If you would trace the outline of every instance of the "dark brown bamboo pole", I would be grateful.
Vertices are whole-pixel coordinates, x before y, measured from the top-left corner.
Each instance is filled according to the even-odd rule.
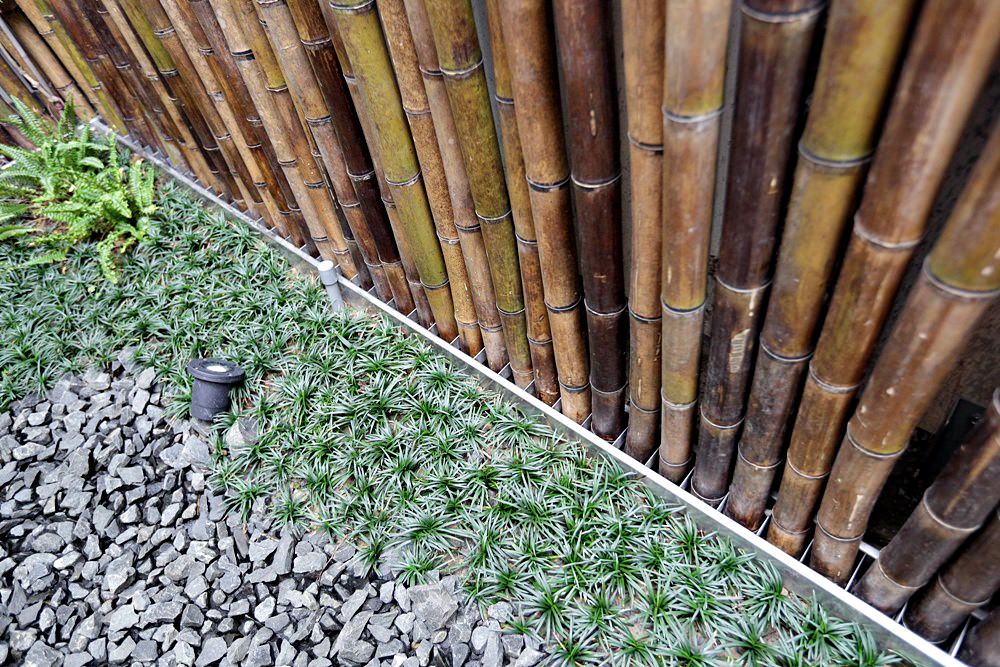
[[[519,135],[521,139],[541,268],[546,307],[548,312],[560,389],[562,411],[569,418],[582,423],[590,412],[591,406],[587,344],[584,330],[571,211],[569,181],[570,175],[563,132],[552,23],[546,4],[540,0],[512,0],[500,3],[502,24],[507,48]]]
[[[50,82],[53,89],[63,100],[73,99],[78,115],[85,120],[93,117],[94,113],[86,95],[85,96],[67,70],[52,51],[42,35],[38,33],[25,16],[17,12],[12,12],[5,17],[13,35],[26,51],[29,57],[36,63],[42,74]]]
[[[724,95],[725,65],[731,10],[730,0],[714,0],[700,3],[672,0],[665,5],[665,66],[663,75],[661,128],[664,150],[662,176],[662,244],[660,302],[662,344],[661,381],[661,431],[658,460],[660,473],[679,484],[690,467],[694,438],[695,411],[697,404],[702,335],[707,295],[709,246],[712,222],[717,157]],[[733,428],[714,431],[720,437],[731,436]]]
[[[660,0],[626,0],[622,6],[622,32],[631,200],[631,258],[628,298],[630,323],[629,366],[629,423],[624,451],[645,464],[657,448],[661,405],[660,401],[661,373],[660,359],[662,318],[659,299],[661,282],[663,129],[662,114],[664,71],[664,41],[666,4]]]
[[[273,56],[287,84],[285,91],[276,97],[276,105],[286,120],[286,126],[296,126],[294,141],[301,144],[304,137],[307,143],[311,135],[322,159],[316,159],[314,151],[310,149],[310,157],[300,157],[301,167],[318,212],[327,224],[327,229],[343,272],[349,277],[357,272],[350,255],[347,237],[353,235],[346,220],[341,223],[338,216],[331,218],[325,212],[335,201],[333,193],[326,184],[320,164],[324,163],[330,176],[340,175],[338,186],[353,195],[353,190],[349,182],[345,183],[346,169],[338,139],[333,129],[330,114],[315,78],[307,56],[304,51],[289,8],[283,0],[261,0],[255,4],[271,41]],[[308,131],[295,121],[300,117],[304,118]],[[302,156],[301,148],[295,154]]]
[[[961,352],[972,327],[1000,293],[1000,127],[998,123],[941,235],[935,244],[887,342],[850,421],[817,516],[817,528],[810,559],[812,567],[835,581],[847,581],[871,511],[884,483],[900,454],[904,451],[919,420]]]
[[[494,100],[500,132],[504,164],[504,173],[512,210],[527,322],[527,335],[535,381],[534,387],[536,395],[551,406],[560,397],[551,330],[545,300],[539,259],[537,235],[531,209],[529,189],[525,174],[523,153],[517,123],[506,44],[497,0],[486,0],[488,30],[490,35],[494,81]],[[424,0],[414,0],[422,5]]]
[[[513,218],[490,101],[483,59],[470,0],[437,0],[426,4],[441,70],[450,103],[457,136],[467,171],[472,196],[485,245],[511,369],[516,383],[523,388],[531,383],[534,377],[527,335],[527,322]]]
[[[800,142],[791,199],[787,213],[757,359],[726,514],[754,531],[760,526],[777,469],[781,464],[787,440],[787,427],[800,393],[828,285],[847,225],[856,203],[865,167],[874,149],[876,132],[907,33],[914,3],[906,0],[888,4],[875,0],[851,0],[832,5],[804,135]]]
[[[405,115],[374,5],[371,0],[352,0],[344,3],[331,4],[348,57],[360,82],[360,93],[367,113],[370,117],[380,150],[384,174],[399,215],[401,231],[406,239],[441,337],[449,341],[457,336],[453,304],[443,257],[439,245],[412,138],[409,132]]]
[[[423,0],[406,0],[405,6],[420,70],[433,120],[449,193],[455,225],[463,253],[474,303],[489,366],[495,371],[501,370],[509,362],[487,254],[480,223],[476,214],[470,186],[444,81],[439,65],[429,18]],[[529,305],[529,344],[531,333],[531,321]]]
[[[1000,501],[1000,390],[996,390],[985,416],[953,455],[946,467],[924,494],[921,503],[886,547],[881,550],[879,557],[854,588],[854,594],[890,616],[895,614],[918,589],[922,588],[968,537],[979,529]]]
[[[757,336],[771,275],[772,260],[786,185],[786,176],[815,28],[825,3],[821,0],[743,1],[741,8],[741,30],[732,135],[712,321],[705,379],[700,408],[701,426],[692,486],[694,493],[711,504],[718,505],[728,488],[736,440],[743,421],[748,385],[757,344]]]
[[[350,135],[345,135],[344,146],[352,149],[348,154],[351,173],[361,200],[368,208],[371,199],[371,211],[381,210],[384,214],[372,228],[391,242],[394,260],[387,259],[386,250],[380,244],[380,256],[393,292],[397,310],[408,313],[416,309],[419,318],[429,326],[433,319],[430,308],[409,257],[409,250],[400,245],[405,239],[395,234],[395,208],[392,204],[392,217],[385,201],[391,202],[391,195],[385,182],[378,152],[378,144],[374,137],[360,95],[357,82],[342,43],[331,6],[325,2],[320,6],[331,39],[354,112],[352,116],[357,122]],[[342,121],[345,114],[336,113],[335,120]],[[346,136],[353,136],[354,140],[347,140]]]
[[[910,258],[925,231],[927,217],[947,165],[976,96],[993,59],[1000,36],[1000,4],[988,2],[954,3],[932,0],[923,6],[870,173],[839,275],[801,397],[777,501],[767,539],[792,555],[802,554],[811,530],[814,512],[842,436],[851,405]]]
[[[580,237],[581,263],[590,355],[590,378],[592,401],[592,431],[603,438],[613,442],[624,429],[625,419],[627,325],[621,223],[621,175],[618,134],[617,91],[611,34],[610,4],[602,0],[555,0],[554,14],[567,120],[566,126],[577,228]]]
[[[988,603],[1000,587],[1000,558],[996,558],[1000,550],[1000,512],[996,512],[987,526],[963,548],[955,559],[939,573],[934,583],[921,592],[907,607],[903,620],[907,627],[932,642],[943,642],[951,636],[972,612]]]
[[[383,0],[377,4],[386,41],[423,178],[432,215],[451,285],[461,349],[474,357],[483,347],[483,340],[469,282],[469,277],[457,229],[442,156],[438,143],[436,125],[418,63],[416,49],[403,0]]]
[[[351,106],[331,39],[318,4],[309,0],[293,0],[289,5],[302,47],[310,62],[321,94],[330,113],[330,122],[343,158],[335,161],[336,176],[331,172],[331,177],[336,193],[374,281],[379,297],[388,302],[394,295],[378,248],[386,241],[378,234],[387,233],[390,246],[385,248],[385,255],[395,262],[399,271],[398,252],[388,226],[388,220],[377,194],[377,189],[365,146],[351,146],[350,142],[361,141],[357,118]],[[359,179],[352,176],[359,173],[367,177]],[[372,228],[381,226],[377,232]],[[358,167],[359,157],[362,167]]]
[[[961,661],[973,667],[1000,667],[1000,608],[995,608],[987,617],[972,628],[966,637],[959,652],[958,657]]]

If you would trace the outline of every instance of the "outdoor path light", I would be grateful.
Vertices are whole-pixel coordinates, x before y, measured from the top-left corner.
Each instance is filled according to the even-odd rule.
[[[210,421],[219,413],[227,411],[231,405],[230,390],[243,382],[245,375],[243,369],[230,361],[214,358],[194,359],[187,365],[187,370],[194,379],[191,398],[191,414],[194,418]]]

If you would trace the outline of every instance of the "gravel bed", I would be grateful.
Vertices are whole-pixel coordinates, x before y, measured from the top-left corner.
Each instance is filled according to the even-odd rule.
[[[424,585],[404,586],[384,563],[369,571],[349,544],[336,545],[324,536],[267,533],[253,520],[247,529],[236,515],[226,515],[224,501],[206,482],[211,441],[197,424],[165,419],[161,387],[152,368],[135,368],[123,353],[108,372],[94,371],[58,382],[47,394],[18,400],[0,419],[0,663],[72,667],[103,664],[210,665],[378,666],[530,667],[546,659],[537,640],[500,631],[513,610],[505,602],[491,606],[484,619],[477,606],[469,604],[457,578],[431,572]]]

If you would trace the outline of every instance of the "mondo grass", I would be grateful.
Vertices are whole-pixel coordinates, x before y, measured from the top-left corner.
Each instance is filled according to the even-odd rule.
[[[407,585],[427,582],[443,571],[459,574],[470,597],[484,607],[503,601],[513,606],[506,630],[543,639],[554,665],[890,665],[902,660],[880,650],[860,627],[829,616],[816,602],[788,593],[774,567],[742,552],[725,538],[699,530],[693,521],[610,461],[589,456],[583,444],[560,437],[543,420],[527,416],[387,321],[361,313],[333,313],[317,280],[292,273],[284,260],[246,227],[209,212],[177,186],[165,182],[150,232],[122,262],[118,284],[105,282],[86,245],[58,267],[25,266],[31,252],[0,243],[0,353],[0,410],[27,393],[46,390],[61,376],[112,362],[126,348],[166,380],[172,416],[186,416],[191,390],[184,368],[192,356],[224,356],[244,366],[248,380],[235,399],[236,413],[219,419],[219,432],[241,418],[250,419],[259,437],[231,449],[216,436],[210,482],[240,517],[353,542],[364,565],[388,564]]]

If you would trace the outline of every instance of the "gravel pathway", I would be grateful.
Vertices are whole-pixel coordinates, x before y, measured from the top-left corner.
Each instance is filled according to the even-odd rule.
[[[394,579],[386,565],[367,573],[350,545],[335,545],[323,536],[270,535],[256,528],[249,535],[236,516],[226,516],[223,499],[207,485],[205,467],[211,457],[208,440],[193,423],[166,421],[154,370],[135,368],[119,359],[109,373],[90,371],[81,377],[61,380],[47,395],[14,402],[12,412],[0,414],[0,664],[76,667],[103,664],[293,666],[442,667],[531,667],[546,658],[535,640],[500,632],[512,609],[503,602],[490,608],[484,620],[476,606],[467,606],[456,577],[431,575],[427,584],[407,587]]]

